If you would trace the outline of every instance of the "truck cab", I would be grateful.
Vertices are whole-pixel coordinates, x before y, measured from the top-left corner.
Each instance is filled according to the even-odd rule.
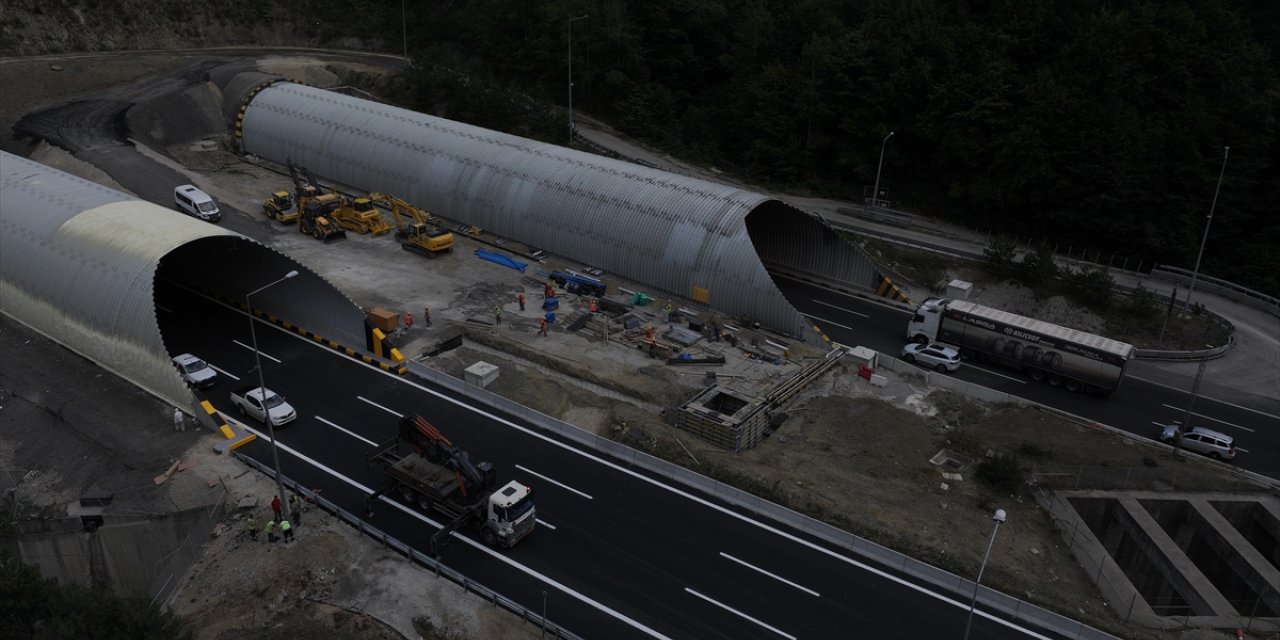
[[[942,310],[949,300],[935,297],[924,300],[914,314],[908,325],[906,336],[909,341],[923,345],[937,340]]]
[[[482,537],[486,544],[510,548],[534,530],[536,523],[536,514],[531,488],[511,480],[505,485],[492,493],[489,498],[485,525],[482,531]]]

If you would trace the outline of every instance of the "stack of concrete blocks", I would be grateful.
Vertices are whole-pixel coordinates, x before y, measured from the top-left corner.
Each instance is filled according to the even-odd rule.
[[[479,361],[464,370],[465,380],[468,384],[482,388],[493,382],[499,376],[499,366],[482,361]]]

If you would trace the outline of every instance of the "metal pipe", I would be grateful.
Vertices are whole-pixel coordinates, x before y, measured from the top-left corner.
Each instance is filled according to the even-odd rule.
[[[273,423],[271,415],[271,407],[267,401],[265,379],[257,342],[255,324],[250,300],[251,296],[279,283],[298,275],[298,271],[292,270],[283,277],[246,294],[246,309],[248,313],[256,368],[258,372],[260,394],[265,412],[276,484],[278,491],[277,495],[282,505],[282,516],[286,521],[290,515],[288,498],[284,490]]]

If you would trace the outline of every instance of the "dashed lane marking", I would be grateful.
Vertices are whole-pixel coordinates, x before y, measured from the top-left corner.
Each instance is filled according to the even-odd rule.
[[[780,576],[750,564],[744,561],[726,553],[720,551],[719,555],[727,559],[779,581],[816,597],[820,597],[819,593]]]
[[[717,601],[690,588],[686,587],[685,591],[744,619],[754,623],[779,635],[790,640],[796,640],[796,636],[791,635],[744,613]]]
[[[314,418],[352,437],[362,441],[371,446],[378,446],[378,443],[364,437],[318,415]]]
[[[358,399],[364,402],[389,413],[397,417],[402,418],[405,416],[400,413],[381,405],[361,396],[357,396],[357,400]]]
[[[282,363],[282,361],[258,349],[257,353],[262,356],[277,363]],[[232,342],[250,351],[255,351],[254,347],[233,339]]]
[[[516,468],[562,488],[579,495],[589,500],[593,500],[592,496],[546,476],[537,472],[531,470],[521,465],[515,465]]]

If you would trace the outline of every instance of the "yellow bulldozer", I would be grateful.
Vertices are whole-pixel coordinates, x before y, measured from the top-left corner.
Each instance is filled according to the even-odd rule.
[[[381,235],[391,231],[393,227],[384,220],[380,209],[369,199],[365,197],[360,197],[344,203],[333,212],[333,216],[338,225],[349,231],[354,231],[361,234]]]
[[[395,235],[404,249],[432,257],[448,252],[452,249],[454,242],[453,234],[437,224],[434,216],[428,212],[415,207],[401,198],[381,193],[370,193],[364,198],[371,202],[381,204],[389,208],[395,220],[397,229]]]

